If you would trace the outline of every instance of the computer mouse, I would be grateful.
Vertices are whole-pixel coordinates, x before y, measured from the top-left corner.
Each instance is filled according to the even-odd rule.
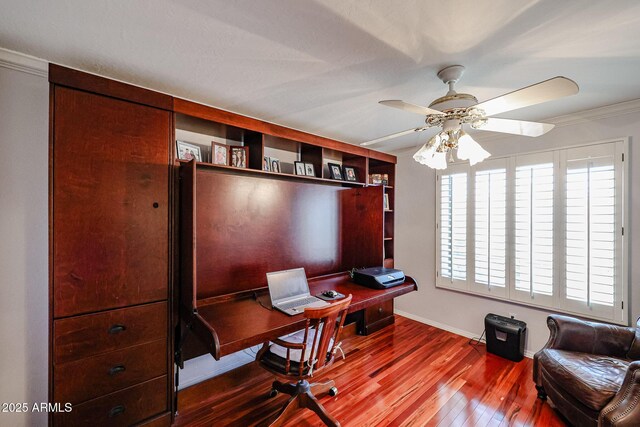
[[[338,294],[336,291],[332,290],[326,290],[328,291],[324,291],[322,295],[329,298],[334,298],[338,296]]]

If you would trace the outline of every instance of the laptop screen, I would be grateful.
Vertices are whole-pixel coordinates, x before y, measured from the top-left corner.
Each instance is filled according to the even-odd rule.
[[[289,270],[267,273],[267,280],[272,303],[275,304],[282,300],[297,296],[309,296],[309,289],[304,268],[298,268]]]

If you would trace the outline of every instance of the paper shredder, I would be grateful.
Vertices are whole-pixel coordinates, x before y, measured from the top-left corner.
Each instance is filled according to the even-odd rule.
[[[490,313],[486,315],[485,320],[486,342],[486,347],[487,351],[507,359],[514,361],[519,361],[523,359],[524,355],[524,346],[526,334],[526,323],[524,322]]]

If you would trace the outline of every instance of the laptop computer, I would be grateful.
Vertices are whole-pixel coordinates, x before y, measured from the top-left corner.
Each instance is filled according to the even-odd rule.
[[[269,291],[273,307],[291,316],[302,313],[306,307],[320,307],[328,305],[328,303],[310,294],[309,288],[304,268],[293,269],[267,273],[267,279]]]

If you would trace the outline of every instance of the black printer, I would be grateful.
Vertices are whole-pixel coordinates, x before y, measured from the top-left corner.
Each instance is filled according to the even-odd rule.
[[[382,267],[373,267],[354,271],[353,272],[353,279],[355,283],[368,287],[376,289],[384,289],[404,283],[405,279],[404,273],[400,270]]]

